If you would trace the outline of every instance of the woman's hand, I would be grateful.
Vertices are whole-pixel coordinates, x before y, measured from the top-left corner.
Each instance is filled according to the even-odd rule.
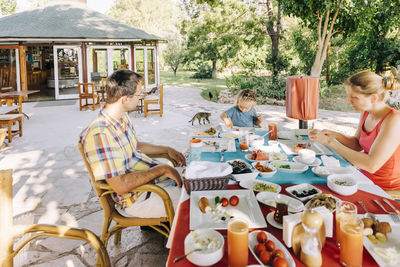
[[[329,145],[335,138],[334,132],[327,130],[322,130],[312,129],[308,131],[308,133],[310,140],[315,141],[324,145]]]
[[[186,160],[183,154],[170,147],[168,149],[168,153],[169,157],[177,162],[177,167],[187,166],[186,165]]]

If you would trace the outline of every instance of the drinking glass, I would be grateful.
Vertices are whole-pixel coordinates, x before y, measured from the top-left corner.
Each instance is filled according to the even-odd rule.
[[[352,221],[342,217],[340,220],[341,237],[340,250],[340,260],[341,264],[345,266],[358,267],[362,267],[363,251],[363,231],[364,227],[363,223],[361,219],[356,217]]]
[[[242,267],[247,266],[248,262],[248,224],[245,220],[237,218],[229,219],[228,226],[228,234],[227,238],[228,246],[228,263],[230,267]]]
[[[357,206],[354,204],[350,202],[346,201],[336,202],[336,216],[335,220],[336,228],[336,242],[339,247],[340,245],[341,232],[340,229],[340,219],[343,218],[350,220],[357,217]]]
[[[273,198],[275,199],[276,207],[274,215],[274,220],[279,223],[282,224],[283,222],[283,216],[289,215],[288,214],[288,203],[287,199],[282,196],[284,195],[278,194]]]
[[[248,150],[249,146],[249,136],[247,131],[243,131],[241,130],[239,134],[240,134],[239,139],[239,148],[242,150]]]
[[[277,138],[277,123],[269,123],[268,126],[269,131],[271,131],[268,136],[269,136],[269,140],[276,140]]]

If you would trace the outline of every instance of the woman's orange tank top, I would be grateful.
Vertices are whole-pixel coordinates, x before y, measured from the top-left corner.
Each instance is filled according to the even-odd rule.
[[[374,173],[370,173],[362,169],[361,172],[374,182],[378,186],[385,190],[400,190],[400,145],[399,145],[393,155],[389,159],[379,170]],[[368,115],[368,112],[364,112],[362,119],[362,124],[360,137],[359,142],[364,151],[364,153],[368,154],[372,145],[374,142],[380,130],[380,127],[385,118],[392,112],[400,112],[396,110],[391,109],[378,123],[372,131],[368,132],[364,131],[364,124],[366,119]]]

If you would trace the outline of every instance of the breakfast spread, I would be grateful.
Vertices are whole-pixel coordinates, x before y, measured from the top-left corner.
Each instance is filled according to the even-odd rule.
[[[212,127],[204,131],[196,133],[200,136],[211,136],[215,135],[217,131],[216,130],[216,129]]]
[[[232,195],[229,199],[225,197],[216,196],[214,199],[214,206],[211,206],[210,203],[209,199],[205,197],[200,198],[198,205],[201,212],[208,215],[216,222],[225,222],[234,217],[224,208],[230,205],[234,207],[238,205],[239,203],[239,199],[236,195]]]
[[[236,174],[250,173],[252,172],[251,170],[246,163],[242,162],[244,161],[234,160],[236,161],[228,162],[232,167],[233,168],[233,172],[231,173]]]
[[[269,167],[267,167],[263,165],[259,162],[258,161],[254,167],[259,171],[262,172],[272,172],[273,170]]]
[[[264,154],[261,150],[255,150],[257,151],[252,151],[251,155],[251,159],[254,160],[258,160],[262,161],[265,160],[269,160],[268,156]]]
[[[274,185],[262,183],[257,183],[253,186],[253,190],[260,191],[266,191],[273,192],[277,192],[277,191]]]
[[[269,240],[267,234],[263,231],[261,231],[257,233],[257,242],[258,242],[253,249],[259,259],[263,264],[273,266],[288,266],[288,264],[283,251],[279,249],[276,249],[276,245],[275,244],[272,240]]]
[[[310,209],[322,206],[326,207],[328,210],[333,211],[336,207],[336,202],[335,198],[333,198],[331,194],[320,194],[315,196],[306,204],[310,205],[307,207],[310,208]]]

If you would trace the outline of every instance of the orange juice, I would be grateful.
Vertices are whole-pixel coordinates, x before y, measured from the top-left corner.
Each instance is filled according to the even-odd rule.
[[[231,219],[228,224],[228,234],[227,238],[228,242],[228,263],[230,267],[242,267],[247,266],[248,262],[248,225],[245,221],[238,219]]]
[[[336,213],[335,217],[336,217],[335,221],[336,229],[336,241],[339,246],[340,244],[340,237],[341,233],[340,228],[340,219],[342,218],[347,220],[345,221],[350,221],[351,219],[353,223],[354,222],[357,215],[357,208],[353,203],[345,201],[340,202],[342,203],[337,203],[336,209]]]
[[[340,224],[341,231],[340,248],[340,261],[343,265],[347,266],[356,267],[362,267],[363,249],[363,224],[359,219],[357,223],[347,223],[342,220]]]
[[[248,149],[248,145],[246,141],[241,142],[239,144],[239,148],[242,150],[247,150]]]
[[[269,140],[276,140],[277,138],[277,123],[269,123],[268,125],[269,131],[272,131],[269,134]]]

